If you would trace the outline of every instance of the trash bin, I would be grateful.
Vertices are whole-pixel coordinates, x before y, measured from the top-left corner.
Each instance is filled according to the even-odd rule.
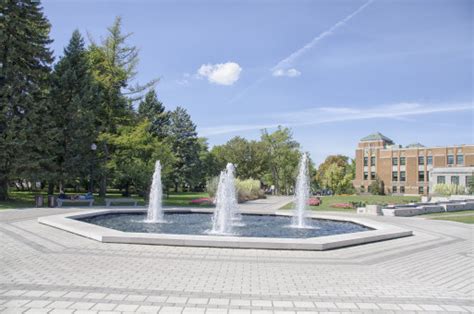
[[[56,199],[54,195],[48,195],[48,207],[56,207]]]
[[[43,207],[44,199],[42,195],[35,195],[35,206],[38,207]]]

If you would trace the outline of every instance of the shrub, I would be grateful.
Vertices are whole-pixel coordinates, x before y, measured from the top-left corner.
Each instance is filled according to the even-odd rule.
[[[260,181],[258,180],[250,179],[242,180],[236,179],[235,183],[238,195],[238,202],[242,202],[250,200],[254,200],[260,198],[264,195],[260,188]]]
[[[309,198],[308,203],[311,206],[319,206],[321,203],[320,199],[316,198]]]
[[[266,198],[263,192],[260,188],[260,180],[248,179],[244,180],[236,179],[235,182],[236,190],[237,194],[238,202],[244,202],[249,200],[253,200],[261,198]],[[210,179],[207,183],[206,187],[206,191],[209,193],[210,197],[215,198],[219,181],[219,177],[215,177]]]
[[[455,184],[436,184],[434,187],[434,192],[439,195],[445,196],[456,195],[462,195],[466,193],[465,188],[465,187]]]

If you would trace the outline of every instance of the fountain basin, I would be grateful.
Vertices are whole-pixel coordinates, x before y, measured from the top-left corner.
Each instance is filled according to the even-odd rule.
[[[150,244],[157,245],[239,248],[298,250],[325,250],[403,237],[412,235],[412,231],[388,224],[372,220],[360,218],[344,218],[336,216],[320,216],[313,214],[307,215],[311,219],[330,220],[338,222],[353,224],[363,227],[366,231],[362,231],[342,234],[314,236],[305,238],[240,236],[203,235],[160,233],[126,232],[88,223],[84,221],[106,215],[145,215],[145,209],[106,209],[64,214],[38,218],[38,222],[89,238],[106,243]],[[167,215],[174,213],[203,214],[209,215],[214,211],[199,209],[165,209]],[[291,214],[278,212],[270,216],[285,218],[291,222]],[[253,211],[245,214],[258,215],[269,215],[262,212]]]

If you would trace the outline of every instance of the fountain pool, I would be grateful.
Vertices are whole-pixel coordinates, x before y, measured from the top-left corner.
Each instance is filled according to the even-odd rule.
[[[372,229],[365,226],[351,222],[320,219],[307,219],[307,225],[314,228],[296,228],[290,227],[292,217],[289,216],[275,215],[241,214],[241,224],[233,226],[232,233],[219,234],[222,236],[253,237],[276,238],[309,238],[323,236],[367,231]],[[89,217],[79,218],[80,221],[124,232],[201,235],[216,234],[208,231],[212,230],[212,214],[200,212],[185,212],[175,211],[166,213],[163,218],[168,222],[165,224],[152,224],[143,222],[145,213],[115,213]]]

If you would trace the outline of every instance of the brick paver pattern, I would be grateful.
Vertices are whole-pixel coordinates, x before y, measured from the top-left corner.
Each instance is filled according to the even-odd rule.
[[[341,313],[347,312],[372,313],[474,313],[474,285],[473,240],[474,228],[467,224],[418,218],[368,217],[414,230],[415,236],[322,252],[230,249],[114,244],[105,244],[37,223],[36,217],[82,210],[64,208],[60,209],[39,209],[0,211],[0,313],[183,313],[318,313],[322,312]]]

